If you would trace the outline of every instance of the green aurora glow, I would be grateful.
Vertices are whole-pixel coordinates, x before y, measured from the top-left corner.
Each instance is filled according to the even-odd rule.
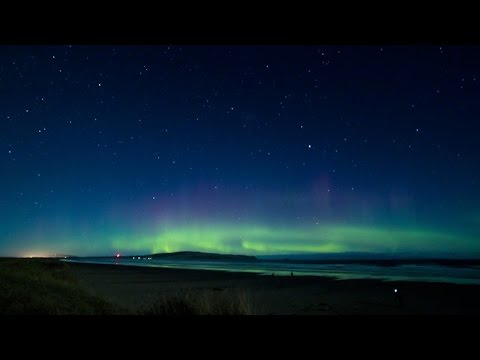
[[[181,251],[204,251],[222,253],[235,253],[255,255],[303,253],[375,252],[380,253],[394,253],[404,252],[435,253],[440,247],[443,251],[467,254],[478,253],[480,248],[474,237],[443,232],[432,229],[413,228],[409,229],[388,227],[360,226],[333,224],[323,224],[312,226],[294,226],[277,227],[254,224],[245,225],[203,224],[168,225],[149,233],[138,234],[124,231],[120,234],[104,234],[79,240],[70,238],[66,235],[53,238],[48,243],[51,250],[57,252],[74,250],[80,252],[87,247],[92,255],[106,247],[94,246],[99,243],[108,244],[111,251],[125,254],[170,252]],[[45,243],[43,237],[38,237],[32,242],[29,249],[36,248],[35,244]],[[77,247],[80,242],[84,244],[83,248]],[[38,246],[44,253],[46,247]]]
[[[390,46],[342,46],[333,44],[321,46],[61,46],[0,46],[0,80],[4,90],[0,99],[0,170],[0,256],[64,254],[82,256],[110,256],[117,252],[127,255],[181,251],[201,251],[255,255],[360,252],[402,254],[480,257],[480,143],[477,136],[480,130],[480,46]]]

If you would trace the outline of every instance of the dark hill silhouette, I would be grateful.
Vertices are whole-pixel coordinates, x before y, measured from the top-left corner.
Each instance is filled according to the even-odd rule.
[[[199,252],[185,251],[180,252],[166,253],[160,253],[141,256],[144,257],[150,257],[154,259],[177,260],[192,260],[225,261],[235,261],[250,262],[257,261],[257,258],[253,256],[241,255],[224,254],[212,253]]]

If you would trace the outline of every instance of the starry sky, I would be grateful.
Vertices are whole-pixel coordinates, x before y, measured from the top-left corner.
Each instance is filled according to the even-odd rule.
[[[38,45],[34,46],[0,46],[0,256],[36,256],[50,254],[93,255],[130,254],[187,250],[256,255],[339,252],[366,252],[460,256],[480,256],[480,140],[480,46],[361,46],[262,46],[184,45],[128,46]]]

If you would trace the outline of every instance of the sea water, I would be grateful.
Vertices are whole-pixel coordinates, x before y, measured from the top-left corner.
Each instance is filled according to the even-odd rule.
[[[409,264],[405,265],[383,266],[371,264],[326,264],[271,262],[241,262],[207,261],[165,260],[142,258],[123,258],[86,258],[64,259],[62,261],[101,264],[109,264],[161,268],[208,270],[257,273],[261,275],[291,276],[292,272],[296,276],[322,276],[331,277],[339,280],[358,279],[377,279],[385,281],[414,281],[443,282],[461,284],[475,284],[480,285],[480,267],[476,266],[453,267],[449,266],[420,264],[416,265]]]

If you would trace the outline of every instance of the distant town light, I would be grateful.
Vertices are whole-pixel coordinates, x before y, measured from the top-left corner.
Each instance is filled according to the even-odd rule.
[[[116,255],[116,258],[119,258],[120,256],[120,254],[118,252]]]
[[[394,292],[397,293],[397,289],[394,289]]]

